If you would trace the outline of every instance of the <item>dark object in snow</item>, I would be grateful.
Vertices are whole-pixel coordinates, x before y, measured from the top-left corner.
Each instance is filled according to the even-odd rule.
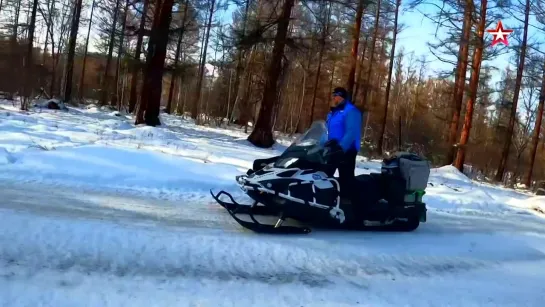
[[[539,181],[541,182],[537,182],[534,189],[535,190],[535,194],[539,196],[545,195],[545,181]]]
[[[60,101],[56,99],[50,99],[48,100],[43,100],[38,102],[34,104],[34,107],[50,109],[58,110],[62,110],[67,111],[68,109],[63,102]]]
[[[0,99],[2,99],[12,101],[14,100],[14,95],[13,93],[5,92],[0,91]]]
[[[426,218],[426,205],[422,201],[430,174],[430,163],[416,154],[401,152],[383,160],[381,172],[356,176],[353,182],[343,183],[342,188],[348,192],[341,194],[341,186],[337,178],[333,177],[337,165],[324,159],[324,151],[323,140],[327,132],[323,122],[317,122],[278,157],[255,160],[251,169],[247,173],[236,177],[237,184],[255,203],[250,206],[237,203],[230,194],[224,191],[215,194],[211,191],[212,197],[242,226],[251,230],[264,233],[305,234],[311,231],[310,227],[287,226],[282,225],[287,218],[313,226],[342,229],[379,229],[403,231],[414,231]],[[263,224],[256,220],[255,215],[268,215],[277,216],[278,220],[275,225]],[[240,214],[248,214],[252,221],[241,220]],[[222,195],[229,197],[228,201],[219,199]]]

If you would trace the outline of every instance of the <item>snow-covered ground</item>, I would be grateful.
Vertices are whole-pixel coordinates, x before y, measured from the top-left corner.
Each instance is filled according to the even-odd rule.
[[[254,159],[275,156],[290,143],[286,137],[272,149],[257,149],[246,141],[247,134],[235,129],[204,128],[174,116],[162,115],[163,127],[134,126],[131,117],[95,108],[72,108],[68,111],[34,110],[25,114],[3,101],[0,105],[0,282],[0,306],[395,306],[542,306],[545,299],[545,198],[471,181],[451,167],[433,169],[425,199],[429,208],[428,222],[412,233],[316,231],[306,236],[266,236],[243,231],[211,198],[207,191],[225,189],[242,199],[233,177],[246,171]],[[358,173],[379,172],[380,163],[359,158]]]

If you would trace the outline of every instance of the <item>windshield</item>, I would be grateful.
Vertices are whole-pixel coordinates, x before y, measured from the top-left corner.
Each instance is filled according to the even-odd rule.
[[[305,146],[311,146],[319,144],[322,139],[323,138],[327,137],[327,129],[324,121],[315,121],[308,130],[296,139],[289,147],[300,146],[298,147]]]
[[[303,158],[311,162],[319,162],[319,156],[324,143],[327,138],[327,129],[324,121],[315,121],[309,129],[295,140],[282,154],[275,164],[275,167],[288,167],[298,159],[296,158]]]

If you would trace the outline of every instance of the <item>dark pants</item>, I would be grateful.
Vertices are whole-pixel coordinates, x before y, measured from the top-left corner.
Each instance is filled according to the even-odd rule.
[[[339,174],[339,182],[341,186],[341,196],[348,196],[348,192],[352,191],[352,184],[354,180],[355,176],[355,172],[357,152],[354,148],[344,153],[342,160],[339,163],[337,167]]]

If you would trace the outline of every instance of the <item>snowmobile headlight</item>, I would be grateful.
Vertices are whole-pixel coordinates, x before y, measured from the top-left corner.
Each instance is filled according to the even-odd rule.
[[[300,159],[298,158],[290,158],[283,160],[280,164],[281,167],[288,167]]]

